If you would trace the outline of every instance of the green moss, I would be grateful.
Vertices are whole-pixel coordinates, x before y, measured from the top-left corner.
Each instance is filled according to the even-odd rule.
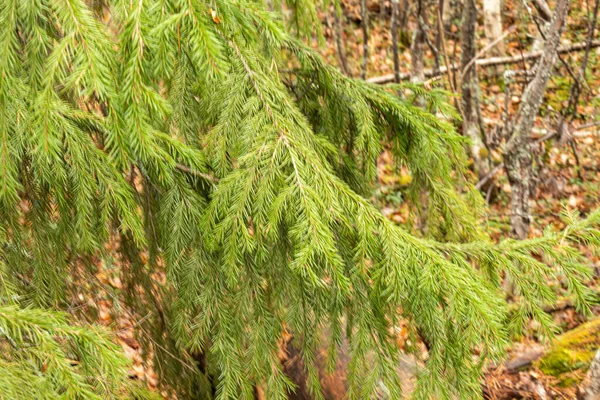
[[[588,368],[596,352],[600,346],[600,317],[582,325],[558,337],[551,348],[538,362],[538,366],[543,373],[557,377],[561,386],[571,386],[579,383],[585,372]]]
[[[593,351],[590,358],[589,352],[583,351],[575,351],[567,349],[555,349],[552,353],[545,357],[540,362],[540,369],[545,373],[549,375],[556,376],[579,369],[585,368],[593,356]]]
[[[583,376],[584,375],[581,374],[577,375],[560,377],[562,378],[558,384],[559,387],[563,387],[563,388],[579,386]]]

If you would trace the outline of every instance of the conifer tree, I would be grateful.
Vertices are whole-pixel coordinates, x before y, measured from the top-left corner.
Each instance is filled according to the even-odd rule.
[[[402,389],[395,369],[400,350],[394,342],[394,327],[404,320],[414,336],[426,344],[428,354],[418,380],[416,398],[479,398],[479,377],[486,362],[501,360],[511,333],[518,332],[531,317],[539,321],[546,337],[553,331],[552,321],[542,308],[557,297],[548,281],[563,284],[580,311],[588,311],[593,298],[585,283],[592,272],[577,247],[578,243],[600,244],[600,212],[591,213],[585,220],[566,212],[567,230],[547,230],[541,238],[493,243],[480,225],[481,199],[465,177],[464,140],[441,115],[454,116],[443,92],[416,85],[378,86],[344,76],[303,43],[319,24],[316,3],[298,0],[276,6],[294,12],[285,20],[262,3],[246,0],[163,0],[159,1],[3,0],[0,6],[0,336],[3,343],[41,342],[60,359],[64,340],[52,341],[58,336],[74,340],[84,370],[91,354],[101,360],[96,369],[121,361],[93,347],[109,345],[83,328],[66,328],[64,319],[48,309],[65,309],[71,295],[83,290],[81,269],[93,277],[96,258],[108,255],[107,244],[117,239],[126,306],[138,317],[149,315],[139,339],[165,390],[175,391],[180,398],[252,398],[257,384],[262,386],[268,399],[285,399],[294,389],[277,357],[282,336],[292,333],[305,365],[309,390],[315,399],[322,398],[315,362],[324,329],[328,331],[329,365],[335,365],[337,349],[345,338],[349,344],[348,395],[351,399],[373,398],[384,388],[389,398],[400,398]],[[391,151],[397,165],[411,171],[411,203],[427,220],[424,237],[385,218],[368,199],[376,174],[376,160],[384,147]],[[80,382],[62,358],[55,371],[37,371],[55,393],[77,390],[71,397],[86,398],[98,382],[86,382],[69,390],[63,378]],[[14,350],[14,359],[2,358],[0,384],[19,391],[20,365],[38,354]],[[518,305],[509,311],[501,289],[501,279],[511,280]],[[114,375],[109,386],[100,388],[117,397],[120,378]],[[428,108],[412,106],[416,98]]]

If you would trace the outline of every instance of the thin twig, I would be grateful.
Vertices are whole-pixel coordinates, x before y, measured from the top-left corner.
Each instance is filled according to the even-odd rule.
[[[463,77],[470,67],[482,56],[490,49],[501,41],[507,36],[516,30],[516,26],[512,24],[501,36],[497,38],[493,41],[488,44],[473,57],[465,67],[461,74]]]
[[[446,49],[444,31],[442,18],[442,12],[441,7],[438,10],[438,33],[440,40],[442,52],[444,56],[445,67],[445,71],[447,74],[450,87],[453,94],[457,94],[454,77],[452,72],[454,68],[451,68],[451,65],[448,53]],[[443,68],[440,68],[436,73],[440,73]],[[457,105],[460,103],[456,100],[455,103]],[[437,71],[431,71],[434,73]]]
[[[177,163],[179,164],[176,164],[176,168],[181,171],[197,176],[209,181],[214,184],[218,183],[219,182],[219,178],[209,174],[203,173],[192,168],[188,166],[181,164]]]
[[[480,179],[480,181],[474,187],[479,190],[491,179],[501,170],[504,168],[504,162],[501,162],[492,169],[487,175]],[[538,144],[548,140],[556,136],[556,132],[552,132],[534,141],[533,144]],[[577,129],[584,129],[582,126]],[[597,125],[600,125],[599,121]]]
[[[429,27],[427,23],[424,19],[422,15],[418,15],[417,17],[420,28],[422,30],[426,44],[427,44],[434,57],[434,62],[435,64],[434,69],[435,73],[439,74],[440,67],[439,60],[439,51],[431,41],[429,37]]]
[[[479,190],[483,187],[484,187],[487,182],[495,176],[498,172],[504,168],[504,163],[502,162],[496,166],[485,176],[475,185],[476,189]]]

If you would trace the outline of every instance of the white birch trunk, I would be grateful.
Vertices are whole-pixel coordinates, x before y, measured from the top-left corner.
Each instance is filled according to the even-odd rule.
[[[484,0],[483,5],[484,24],[486,41],[488,45],[498,40],[502,35],[502,21],[501,16],[502,0]],[[500,40],[488,50],[488,56],[493,57],[501,57],[505,55],[504,44],[503,40]],[[496,74],[502,74],[502,66],[498,66],[494,68]]]

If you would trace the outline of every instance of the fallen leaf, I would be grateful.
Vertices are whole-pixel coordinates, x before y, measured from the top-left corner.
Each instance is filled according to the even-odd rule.
[[[221,23],[221,21],[217,14],[217,12],[211,8],[210,11],[211,16],[214,23],[219,24]]]

